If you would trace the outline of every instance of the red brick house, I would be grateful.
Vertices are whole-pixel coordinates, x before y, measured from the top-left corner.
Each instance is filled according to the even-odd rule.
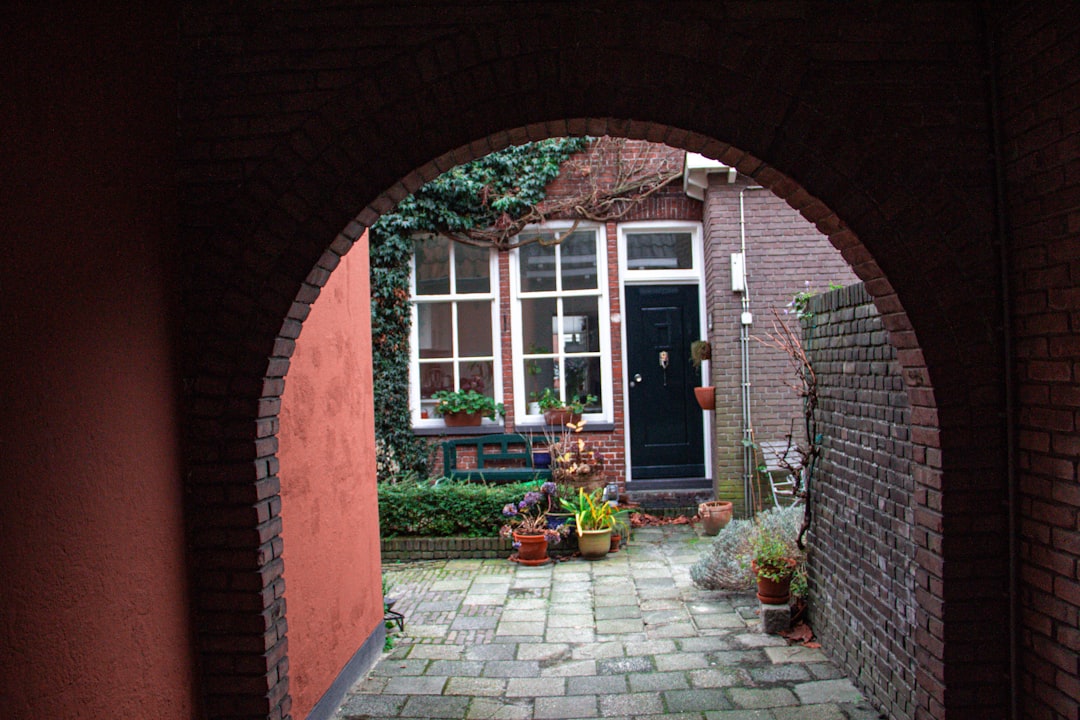
[[[798,411],[797,398],[787,384],[787,359],[760,342],[797,292],[854,282],[857,278],[827,239],[780,199],[716,161],[659,144],[602,138],[564,164],[563,172],[548,188],[547,206],[592,196],[634,176],[676,178],[661,189],[619,206],[618,218],[597,221],[563,213],[520,234],[561,243],[532,243],[501,254],[435,237],[420,241],[414,258],[413,291],[414,310],[410,402],[415,432],[439,436],[449,434],[431,396],[439,390],[474,388],[505,404],[506,414],[466,433],[522,432],[539,442],[551,431],[534,399],[547,387],[566,399],[592,397],[584,413],[587,434],[605,455],[605,477],[638,498],[644,495],[743,498],[748,466],[744,466],[744,438],[778,441],[784,437]],[[714,346],[713,360],[696,369],[690,360],[690,342],[706,338]],[[699,385],[716,386],[716,412],[702,412],[692,390]]]

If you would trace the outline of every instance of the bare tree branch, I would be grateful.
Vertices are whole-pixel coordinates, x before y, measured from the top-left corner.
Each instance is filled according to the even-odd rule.
[[[794,379],[785,381],[803,400],[803,430],[805,438],[805,446],[794,440],[796,419],[792,419],[792,429],[786,437],[788,445],[777,462],[796,479],[795,495],[804,501],[804,516],[797,540],[800,549],[805,549],[804,539],[810,525],[811,511],[809,500],[809,483],[820,454],[820,438],[817,427],[818,379],[802,341],[801,331],[795,329],[773,309],[773,331],[762,337],[754,336],[759,342],[783,352],[788,359]],[[797,457],[797,461],[788,460],[793,451]]]
[[[682,176],[682,168],[672,161],[665,161],[658,167],[647,157],[628,158],[625,152],[626,138],[600,138],[582,158],[568,161],[566,165],[567,181],[584,184],[584,189],[565,199],[543,201],[515,219],[505,214],[491,227],[442,233],[453,241],[480,247],[493,247],[501,252],[539,242],[545,245],[557,244],[572,233],[583,220],[602,222],[619,220],[651,196]],[[569,230],[562,231],[555,240],[534,235],[520,240],[520,234],[527,226],[540,224],[555,218],[571,218],[576,221]],[[603,165],[605,159],[613,163],[614,175],[607,174]]]

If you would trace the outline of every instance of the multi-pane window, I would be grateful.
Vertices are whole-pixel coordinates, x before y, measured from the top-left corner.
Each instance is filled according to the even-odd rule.
[[[433,409],[436,403],[431,396],[439,390],[474,390],[501,401],[496,323],[497,269],[492,251],[454,242],[443,236],[419,238],[414,247],[413,282],[413,318],[412,365],[413,421],[416,426],[441,424]]]
[[[610,414],[610,362],[605,363],[609,336],[606,278],[603,247],[598,228],[576,229],[563,237],[554,229],[531,230],[519,236],[522,241],[539,240],[520,247],[517,253],[515,292],[515,394],[519,416],[526,420],[539,420],[539,409],[531,402],[549,387],[564,400],[594,398],[586,405],[586,414],[600,419]]]

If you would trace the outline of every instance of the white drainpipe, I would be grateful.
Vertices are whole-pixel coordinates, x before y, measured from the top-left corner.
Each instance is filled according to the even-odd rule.
[[[746,229],[743,194],[748,190],[765,189],[757,184],[741,188],[739,195],[741,271],[742,307],[740,322],[741,377],[742,436],[744,502],[745,514],[749,519],[753,514],[752,500],[755,460],[753,426],[751,416],[751,392],[749,343],[752,318],[747,278]]]

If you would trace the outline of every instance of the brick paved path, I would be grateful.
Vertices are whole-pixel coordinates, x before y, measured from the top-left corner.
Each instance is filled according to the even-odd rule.
[[[391,595],[401,598],[395,607],[406,615],[405,635],[395,635],[395,650],[385,655],[369,675],[352,688],[335,716],[341,720],[408,718],[529,719],[674,717],[689,720],[792,720],[875,719],[879,717],[820,650],[788,645],[782,638],[760,634],[754,595],[703,591],[692,585],[688,569],[709,543],[687,526],[638,529],[629,547],[600,561],[571,560],[533,569],[501,560],[444,560],[385,567]]]

